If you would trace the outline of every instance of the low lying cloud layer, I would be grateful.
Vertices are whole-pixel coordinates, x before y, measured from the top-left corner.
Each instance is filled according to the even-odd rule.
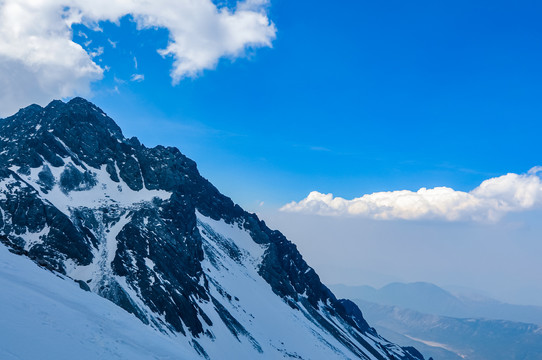
[[[270,47],[277,31],[266,15],[267,0],[247,0],[239,2],[235,9],[219,8],[210,0],[155,0],[151,1],[131,0],[0,0],[0,116],[5,116],[32,102],[44,102],[54,98],[88,94],[91,82],[102,79],[104,69],[93,60],[97,53],[89,53],[81,46],[73,41],[72,24],[82,24],[99,30],[98,24],[103,21],[118,22],[123,16],[131,15],[140,29],[157,27],[169,29],[170,39],[166,49],[156,49],[164,56],[173,56],[174,63],[171,73],[173,83],[179,82],[182,78],[195,76],[203,70],[214,68],[221,57],[240,57],[248,47]]]
[[[294,201],[283,206],[280,210],[288,212],[298,212],[332,216],[359,216],[377,219],[404,219],[408,220],[425,219],[439,219],[451,221],[467,220],[495,222],[507,213],[528,210],[542,205],[542,182],[539,175],[542,167],[533,167],[527,174],[517,174],[511,173],[483,181],[478,187],[469,192],[458,191],[447,187],[438,187],[430,189],[422,188],[415,192],[407,190],[371,193],[349,200],[328,194],[313,191],[304,199],[298,202]]]

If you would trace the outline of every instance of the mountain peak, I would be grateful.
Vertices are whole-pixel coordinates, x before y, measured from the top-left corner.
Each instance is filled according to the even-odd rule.
[[[117,124],[100,109],[93,104],[82,98],[75,98],[66,103],[56,99],[43,108],[37,105],[32,105],[5,119],[0,122],[0,144],[5,149],[0,159],[23,168],[33,168],[48,163],[54,166],[64,166],[64,159],[70,157],[75,164],[86,162],[92,166],[97,167],[105,163],[107,158],[120,151],[121,144],[126,140]]]
[[[54,100],[44,107],[36,104],[33,104],[19,110],[16,114],[1,120],[3,131],[9,131],[10,127],[14,133],[28,133],[32,132],[32,128],[39,124],[39,128],[48,127],[48,130],[58,130],[76,124],[81,125],[85,123],[92,123],[107,127],[113,133],[122,135],[122,133],[120,129],[113,120],[108,117],[102,110],[92,103],[80,97],[76,97],[66,103],[60,100]]]
[[[58,99],[53,100],[43,108],[48,109],[55,109],[74,108],[78,107],[82,108],[86,108],[90,110],[94,110],[102,113],[104,112],[100,109],[93,103],[84,98],[80,97],[75,97],[66,102]],[[31,107],[36,106],[36,104],[28,106]]]
[[[351,302],[339,301],[304,260],[294,244],[278,231],[270,230],[256,215],[246,212],[199,174],[195,163],[175,148],[159,146],[149,149],[134,139],[125,139],[116,123],[93,104],[81,98],[75,98],[67,103],[57,100],[42,108],[31,106],[0,122],[0,161],[4,167],[0,173],[0,241],[17,253],[27,255],[39,264],[78,282],[80,286],[112,301],[148,325],[162,332],[182,334],[200,356],[211,358],[252,358],[263,353],[269,358],[288,356],[299,358],[365,358],[414,360],[420,357],[383,339],[364,322],[361,312]]]
[[[32,104],[24,108],[20,109],[18,113],[33,113],[38,112],[44,110],[42,109],[44,108],[37,104]]]
[[[74,97],[67,103],[71,105],[81,104],[87,106],[96,107],[96,105],[89,101],[81,97]]]

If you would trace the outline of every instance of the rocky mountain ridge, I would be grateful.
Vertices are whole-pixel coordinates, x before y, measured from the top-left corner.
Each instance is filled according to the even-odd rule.
[[[255,356],[276,358],[277,353],[285,357],[306,358],[423,359],[414,348],[402,348],[383,339],[365,321],[359,308],[350,301],[337,299],[302,258],[296,247],[279,232],[269,229],[264,222],[235,204],[199,174],[195,163],[175,148],[160,146],[148,149],[135,138],[126,139],[114,121],[95,105],[81,98],[75,98],[67,103],[54,101],[44,108],[34,104],[0,121],[0,241],[14,252],[27,256],[42,266],[77,281],[83,289],[94,292],[118,305],[158,331],[183,336],[196,353],[205,358],[246,358]]]

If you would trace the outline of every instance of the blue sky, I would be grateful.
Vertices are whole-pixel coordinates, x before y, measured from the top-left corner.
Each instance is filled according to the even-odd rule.
[[[219,8],[228,5],[232,20],[243,8],[257,24],[221,29],[213,5],[207,0],[196,2],[205,5],[199,23],[181,15],[184,1],[160,0],[155,6],[124,8],[112,0],[107,7],[71,0],[72,8],[83,13],[83,21],[65,8],[61,19],[73,19],[65,30],[58,27],[59,8],[33,8],[45,25],[24,22],[0,6],[0,16],[27,27],[29,34],[43,34],[51,28],[55,38],[80,45],[78,52],[66,52],[66,63],[51,63],[39,45],[19,55],[14,49],[24,44],[0,25],[0,71],[4,92],[0,92],[3,117],[9,109],[81,94],[87,96],[119,123],[127,136],[137,136],[145,145],[174,145],[197,162],[202,174],[249,211],[254,211],[295,241],[326,282],[367,283],[382,285],[386,280],[421,281],[474,287],[509,301],[533,303],[542,297],[542,267],[532,255],[540,251],[537,220],[542,197],[537,171],[526,172],[542,163],[540,159],[542,59],[541,2],[531,1],[378,1],[258,1],[214,3]],[[468,211],[453,212],[441,202],[419,216],[411,209],[388,212],[382,210],[348,213],[351,199],[377,193],[410,190],[416,205],[428,198],[416,192],[419,188],[447,187],[450,191],[427,195],[465,198],[457,206],[471,206]],[[313,191],[340,197],[341,209],[322,197],[311,203],[301,202]],[[196,49],[181,77],[172,76],[183,56]],[[186,48],[172,50],[167,56],[157,51],[164,48],[188,38]],[[491,189],[469,192],[491,178],[497,179]],[[517,251],[515,258],[504,261],[498,254],[509,253]],[[517,195],[535,187],[528,197],[517,201]],[[278,210],[294,200],[291,213]],[[428,268],[418,268],[426,259],[435,259]],[[217,54],[204,59],[209,48]],[[390,248],[399,249],[391,256],[386,250]],[[34,85],[40,77],[50,81]],[[507,284],[499,284],[498,278],[507,278]],[[516,177],[503,177],[506,173],[520,174]],[[318,227],[325,222],[329,233]],[[397,193],[386,194],[393,202]],[[14,80],[8,74],[23,74]]]
[[[104,31],[95,37],[119,42],[115,50],[104,44],[103,62],[111,67],[102,82],[94,84],[94,100],[117,119],[128,134],[137,135],[149,144],[164,143],[176,145],[197,161],[204,172],[227,193],[250,208],[261,201],[277,206],[288,201],[301,198],[314,189],[347,197],[378,191],[447,185],[460,190],[470,190],[486,178],[512,172],[522,173],[538,164],[539,120],[542,110],[540,99],[541,69],[539,6],[534,2],[475,2],[415,2],[344,2],[331,5],[322,2],[280,1],[271,2],[269,14],[278,31],[272,48],[252,50],[245,58],[220,60],[216,70],[206,70],[199,76],[172,86],[169,74],[172,63],[155,52],[167,44],[167,32],[154,30],[136,31],[134,23],[124,18],[120,26],[103,24]],[[144,74],[145,80],[139,83],[116,84],[114,78],[128,80],[133,73]],[[115,85],[120,93],[110,92]],[[134,56],[139,66],[134,68]]]

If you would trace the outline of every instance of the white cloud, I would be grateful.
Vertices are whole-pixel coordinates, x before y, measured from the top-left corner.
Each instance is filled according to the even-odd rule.
[[[131,15],[140,28],[168,28],[170,36],[167,49],[156,49],[164,56],[172,56],[174,63],[171,73],[173,84],[186,77],[194,77],[206,69],[213,69],[221,57],[241,57],[247,48],[270,46],[276,32],[275,26],[269,20],[265,11],[267,0],[249,0],[239,2],[236,9],[219,8],[210,0],[156,0],[152,1],[130,0],[1,0],[0,5],[0,84],[0,116],[11,114],[20,107],[32,102],[44,103],[55,97],[64,97],[89,94],[90,83],[102,79],[104,69],[95,63],[92,55],[72,40],[73,36],[71,26],[75,24],[83,24],[96,31],[100,31],[99,23],[103,21],[118,22],[122,16]]]
[[[525,174],[517,174],[511,173],[483,181],[478,187],[469,192],[458,191],[447,187],[438,187],[430,189],[422,188],[415,192],[407,190],[371,193],[350,200],[314,191],[301,201],[288,203],[282,207],[280,211],[310,213],[322,215],[339,216],[347,215],[354,216],[360,216],[377,219],[441,219],[451,221],[465,220],[486,221],[495,222],[507,213],[528,210],[542,205],[542,180],[537,174],[542,171],[542,167],[535,167]]]
[[[144,75],[142,74],[132,74],[131,79],[129,79],[133,82],[142,82],[144,79]]]
[[[103,47],[99,47],[89,53],[89,54],[91,58],[95,58],[101,56],[103,53],[104,52],[104,48]]]

